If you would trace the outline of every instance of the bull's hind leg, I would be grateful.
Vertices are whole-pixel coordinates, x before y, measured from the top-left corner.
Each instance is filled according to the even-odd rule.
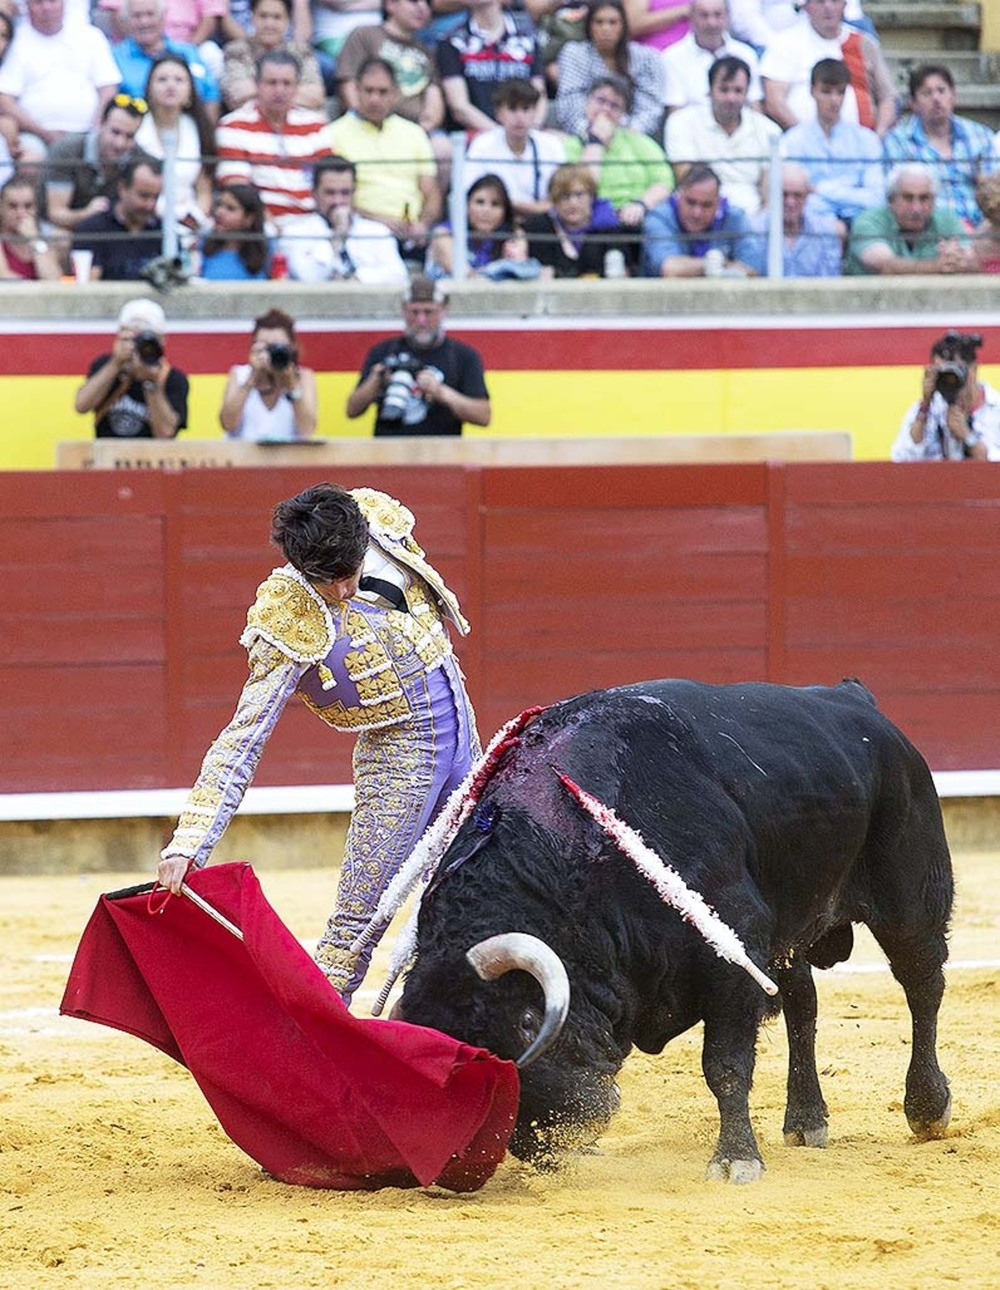
[[[818,1079],[815,1050],[817,1011],[817,996],[810,966],[804,958],[795,955],[786,964],[772,970],[780,988],[789,1048],[786,1110],[783,1129],[786,1145],[824,1148],[827,1144],[827,1110]]]
[[[938,1014],[944,990],[943,964],[948,954],[944,934],[922,938],[899,936],[889,929],[873,926],[871,930],[888,958],[893,974],[904,990],[912,1020],[912,1051],[906,1078],[904,1107],[909,1126],[916,1136],[927,1139],[942,1136],[950,1121],[951,1101],[948,1082],[938,1063],[936,1050]]]

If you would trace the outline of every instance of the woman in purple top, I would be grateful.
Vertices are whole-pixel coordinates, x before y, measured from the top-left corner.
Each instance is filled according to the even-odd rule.
[[[529,218],[525,223],[530,255],[541,263],[543,278],[597,277],[604,275],[605,257],[609,249],[627,250],[622,235],[624,231],[611,204],[597,196],[597,185],[589,166],[568,164],[559,167],[550,180],[549,193],[552,204],[549,212]]]

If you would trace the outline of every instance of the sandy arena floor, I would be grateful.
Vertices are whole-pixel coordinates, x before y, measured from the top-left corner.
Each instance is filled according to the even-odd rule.
[[[908,1133],[900,1102],[910,1035],[902,995],[870,940],[860,938],[849,969],[820,975],[820,1061],[831,1117],[829,1150],[786,1149],[781,1138],[785,1046],[780,1020],[762,1034],[752,1111],[768,1170],[760,1185],[736,1187],[702,1181],[717,1129],[716,1110],[700,1074],[700,1035],[692,1031],[657,1057],[632,1056],[622,1073],[622,1110],[596,1155],[580,1157],[563,1173],[541,1176],[510,1160],[481,1192],[463,1197],[442,1191],[316,1192],[272,1182],[224,1136],[187,1072],[133,1037],[56,1015],[72,952],[99,893],[136,881],[135,874],[0,879],[0,1285],[5,1290],[49,1290],[54,1287],[345,1288],[352,1290],[564,1287],[843,1290],[996,1287],[1000,1244],[1000,854],[958,857],[959,894],[939,1052],[955,1097],[952,1128],[945,1140],[917,1145]],[[314,937],[333,890],[333,875],[311,871],[260,873],[265,892],[286,923],[303,938]]]

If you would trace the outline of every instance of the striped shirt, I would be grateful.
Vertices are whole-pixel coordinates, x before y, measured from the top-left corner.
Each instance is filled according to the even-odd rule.
[[[221,118],[216,133],[218,162],[216,177],[218,183],[250,182],[258,189],[269,218],[278,226],[287,218],[312,212],[314,208],[311,177],[313,163],[332,154],[327,131],[328,121],[319,113],[294,106],[288,113],[281,131],[277,131],[262,115],[254,101]]]

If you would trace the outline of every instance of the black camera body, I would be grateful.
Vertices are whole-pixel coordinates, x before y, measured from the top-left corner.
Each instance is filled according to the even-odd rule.
[[[968,379],[969,369],[967,365],[961,362],[953,361],[945,361],[937,365],[937,373],[935,383],[935,391],[940,394],[948,405],[955,405]]]
[[[951,330],[933,344],[931,355],[937,367],[935,389],[950,406],[956,403],[968,379],[970,365],[977,361],[977,352],[983,343],[983,335],[976,333],[963,333]]]
[[[404,416],[412,393],[416,386],[416,375],[424,365],[420,360],[404,349],[396,354],[388,356],[385,360],[388,375],[380,409],[380,417],[386,420],[401,420]]]
[[[271,343],[266,346],[270,367],[276,371],[283,371],[290,367],[296,358],[296,352],[293,346],[282,343]]]
[[[136,354],[142,363],[148,366],[154,366],[160,362],[164,354],[163,344],[159,336],[151,330],[143,330],[136,334],[133,341],[134,349]]]

